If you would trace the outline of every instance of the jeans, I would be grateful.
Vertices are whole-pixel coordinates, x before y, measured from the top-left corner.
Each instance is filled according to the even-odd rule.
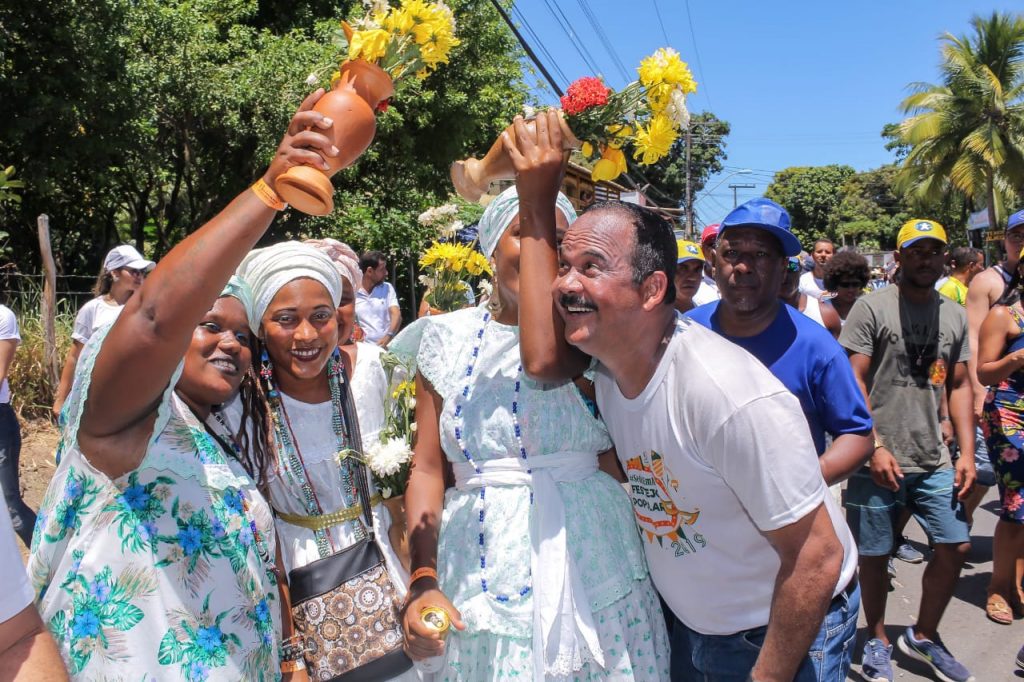
[[[746,682],[755,664],[766,634],[767,626],[760,627],[730,635],[703,635],[692,630],[677,619],[672,631],[671,679],[675,682]],[[857,620],[860,604],[860,589],[854,580],[854,585],[833,599],[818,634],[794,677],[795,682],[844,682],[847,678],[856,637]]]
[[[20,426],[13,409],[9,403],[0,403],[0,486],[3,490],[6,504],[11,517],[13,528],[27,547],[31,545],[32,536],[36,520],[36,515],[21,498],[19,478],[19,462],[21,446]]]

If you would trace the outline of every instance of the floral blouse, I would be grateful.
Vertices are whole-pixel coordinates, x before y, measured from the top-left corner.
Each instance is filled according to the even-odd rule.
[[[28,568],[41,614],[57,642],[74,680],[279,680],[280,607],[273,568],[274,538],[270,509],[238,462],[228,457],[171,388],[165,391],[145,457],[137,469],[113,480],[95,468],[77,446],[77,431],[96,356],[106,330],[89,341],[80,360],[58,451],[60,463],[39,511]],[[168,386],[177,384],[177,373]]]

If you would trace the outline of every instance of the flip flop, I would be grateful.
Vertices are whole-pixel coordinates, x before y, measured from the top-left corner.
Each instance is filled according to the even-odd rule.
[[[987,600],[986,607],[986,616],[994,622],[1003,625],[1011,625],[1013,622],[1013,612],[1005,599],[998,595],[990,595]]]

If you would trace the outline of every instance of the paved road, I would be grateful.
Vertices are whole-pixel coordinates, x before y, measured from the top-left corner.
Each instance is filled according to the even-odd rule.
[[[940,627],[940,632],[951,651],[974,675],[977,682],[1024,681],[1024,671],[1018,671],[1014,661],[1018,650],[1024,642],[1024,619],[1009,626],[995,624],[985,617],[984,608],[986,589],[991,572],[992,537],[998,506],[996,491],[993,487],[977,513],[972,533],[972,552]],[[921,592],[921,578],[925,564],[913,565],[896,561],[897,575],[887,601],[887,629],[892,643],[903,629],[915,621]],[[894,674],[896,682],[934,679],[928,666],[908,657],[894,648]],[[915,521],[908,523],[908,535],[920,550],[926,551],[927,545],[924,534]],[[860,651],[864,637],[862,617],[859,642],[849,680],[861,680],[859,673]]]

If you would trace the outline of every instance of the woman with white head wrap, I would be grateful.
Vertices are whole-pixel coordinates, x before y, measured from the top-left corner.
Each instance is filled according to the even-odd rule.
[[[41,616],[52,632],[74,680],[141,679],[276,680],[280,677],[281,605],[277,582],[272,515],[260,485],[267,450],[265,412],[254,412],[253,439],[237,439],[219,422],[216,407],[254,385],[252,375],[252,344],[246,288],[228,280],[242,258],[267,229],[276,213],[268,198],[280,173],[300,163],[322,164],[333,144],[319,131],[332,125],[312,109],[321,91],[304,102],[270,167],[256,187],[239,195],[222,212],[171,250],[129,299],[114,323],[96,332],[84,346],[63,415],[59,464],[41,506],[29,564]]]
[[[314,246],[297,242],[285,242],[251,252],[239,266],[238,275],[250,285],[254,301],[251,322],[263,345],[260,374],[271,412],[276,458],[268,477],[269,499],[276,513],[276,524],[285,569],[289,572],[344,550],[366,536],[362,519],[356,514],[349,520],[337,520],[359,505],[354,466],[361,466],[352,457],[339,460],[338,453],[348,448],[359,424],[347,424],[342,406],[348,387],[344,357],[339,350],[339,308],[348,280],[343,280],[334,261]],[[389,542],[390,517],[371,479],[370,488],[375,537],[401,599],[408,578]]]
[[[316,240],[307,240],[303,243],[313,246],[332,260],[342,280],[343,290],[338,308],[340,350],[348,373],[363,441],[365,447],[377,441],[379,433],[385,424],[385,405],[389,388],[386,374],[380,360],[385,350],[378,345],[354,340],[353,332],[355,325],[355,291],[361,280],[358,256],[347,244],[330,238]],[[402,556],[403,563],[407,563],[408,557]]]
[[[526,378],[520,365],[519,294],[519,203],[515,187],[490,202],[479,224],[481,249],[493,262],[494,294],[488,305],[419,320],[423,333],[416,353],[417,439],[406,504],[414,578],[404,619],[408,649],[414,660],[444,655],[444,679],[575,679],[668,680],[668,649],[663,617],[649,579],[630,504],[618,482],[598,468],[598,455],[612,446],[606,429],[590,410],[581,388],[587,382],[541,385]],[[420,610],[435,605],[451,614],[454,626],[446,640],[437,639],[420,621]],[[558,194],[553,221],[562,232],[576,216],[567,198]],[[452,467],[455,486],[445,491],[445,469]],[[391,347],[408,346],[400,334]]]

